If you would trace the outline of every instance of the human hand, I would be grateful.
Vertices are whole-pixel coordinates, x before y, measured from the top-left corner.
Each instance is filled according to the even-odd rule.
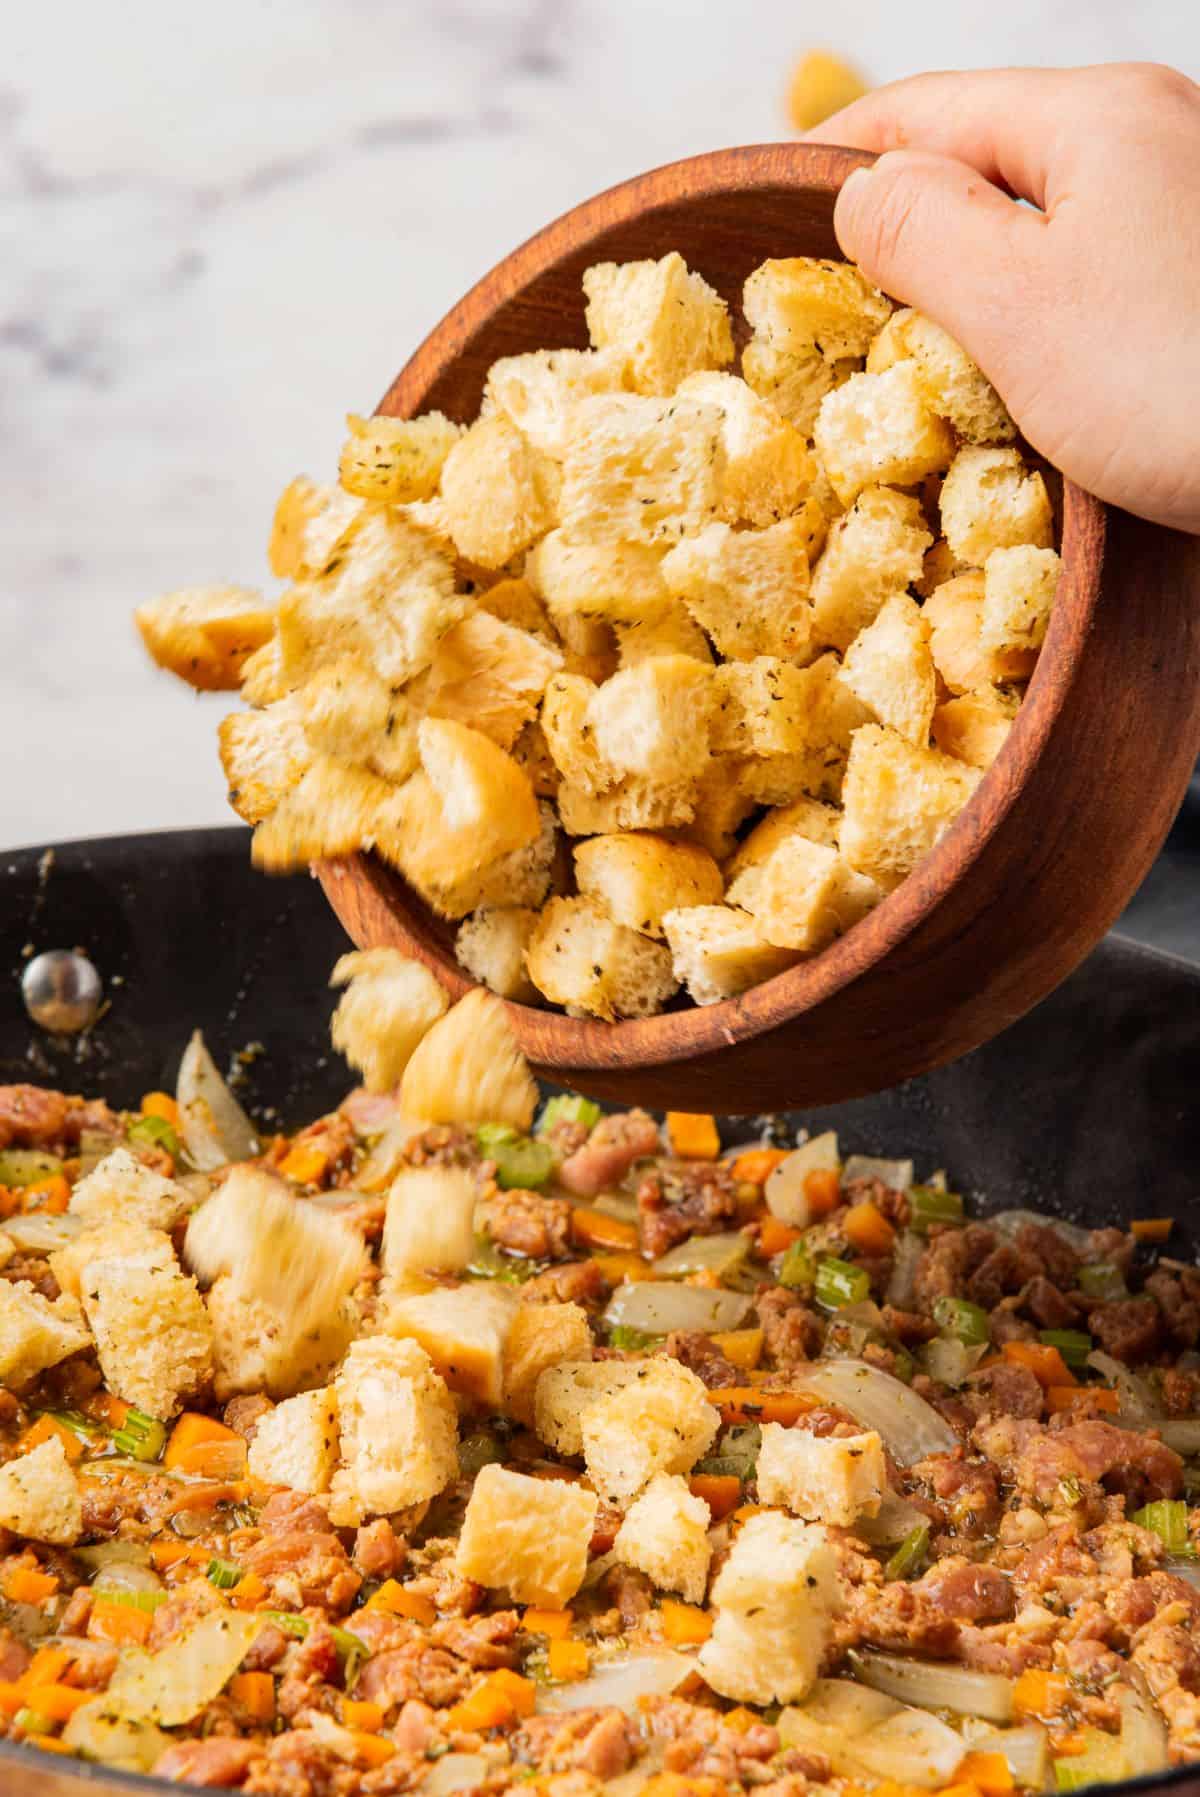
[[[826,120],[810,139],[881,152],[873,167],[852,173],[838,197],[834,222],[840,246],[876,284],[950,330],[992,380],[1030,443],[1070,478],[1101,498],[1165,525],[1200,533],[1200,86],[1157,64],[1123,64],[1064,71],[1020,69],[922,75],[875,91]]]

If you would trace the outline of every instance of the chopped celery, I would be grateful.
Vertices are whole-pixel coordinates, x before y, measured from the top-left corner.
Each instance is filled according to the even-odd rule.
[[[989,1318],[982,1307],[965,1299],[944,1296],[937,1299],[933,1308],[933,1315],[942,1333],[968,1346],[985,1344],[990,1338]]]
[[[1089,1727],[1083,1731],[1087,1743],[1083,1752],[1056,1760],[1054,1766],[1055,1785],[1058,1791],[1075,1791],[1091,1785],[1120,1781],[1127,1775],[1120,1737]]]
[[[700,1460],[694,1469],[696,1473],[720,1476],[736,1476],[745,1481],[754,1476],[761,1444],[761,1430],[758,1424],[736,1425],[725,1431],[716,1451]]]
[[[474,1477],[485,1465],[503,1460],[503,1451],[495,1436],[488,1430],[477,1430],[461,1440],[458,1449],[460,1471],[463,1477]]]
[[[0,1152],[0,1186],[11,1188],[20,1188],[51,1178],[62,1173],[63,1163],[59,1157],[34,1149],[11,1148]]]
[[[340,1627],[331,1627],[330,1631],[338,1651],[342,1666],[344,1690],[352,1692],[362,1666],[369,1656],[369,1649],[361,1637]]]
[[[930,1532],[928,1524],[923,1523],[915,1527],[905,1536],[886,1563],[885,1578],[892,1581],[914,1576],[924,1563],[928,1549]]]
[[[157,1461],[164,1450],[167,1430],[162,1422],[136,1409],[130,1409],[120,1427],[111,1432],[114,1446],[122,1453],[135,1460],[145,1462]]]
[[[536,1190],[545,1184],[554,1168],[556,1156],[548,1144],[521,1135],[509,1126],[487,1124],[477,1128],[476,1137],[481,1154],[495,1162],[497,1183],[504,1189]]]
[[[1099,1262],[1082,1266],[1075,1276],[1079,1289],[1089,1296],[1103,1301],[1123,1298],[1128,1295],[1124,1275],[1117,1265],[1107,1262]]]
[[[893,1375],[907,1385],[911,1384],[916,1368],[916,1362],[912,1354],[902,1346],[894,1350],[894,1357]]]
[[[101,1584],[95,1584],[93,1588],[95,1596],[108,1603],[136,1609],[152,1614],[167,1601],[168,1595],[165,1591],[130,1589],[123,1587],[105,1587]]]
[[[815,1283],[815,1297],[818,1304],[826,1310],[836,1310],[850,1304],[864,1302],[870,1295],[870,1279],[866,1270],[834,1257],[822,1257],[817,1265]]]
[[[472,1277],[490,1279],[505,1283],[523,1283],[536,1275],[544,1264],[509,1255],[500,1250],[489,1236],[477,1236],[467,1271]]]
[[[1039,1339],[1042,1344],[1057,1348],[1068,1367],[1075,1369],[1083,1369],[1094,1346],[1092,1336],[1086,1332],[1066,1329],[1052,1329],[1039,1332]]]
[[[308,1619],[288,1612],[262,1611],[263,1620],[272,1623],[284,1634],[294,1639],[303,1640],[309,1633],[311,1624]]]
[[[67,1429],[81,1440],[90,1443],[102,1437],[104,1433],[102,1428],[77,1412],[70,1410],[52,1410],[44,1413],[60,1426]]]
[[[1182,1500],[1159,1500],[1146,1504],[1134,1512],[1130,1519],[1135,1525],[1154,1533],[1160,1537],[1168,1553],[1180,1557],[1191,1557],[1195,1552],[1189,1537],[1187,1503]]]
[[[963,1221],[963,1200],[960,1194],[942,1190],[933,1186],[914,1185],[909,1190],[909,1227],[921,1234],[927,1234],[932,1225],[960,1226]]]
[[[126,1127],[126,1137],[130,1144],[162,1148],[174,1158],[178,1158],[183,1150],[176,1129],[163,1117],[149,1115],[138,1117]]]
[[[547,1134],[550,1129],[561,1123],[577,1123],[591,1130],[599,1120],[602,1114],[601,1107],[593,1101],[577,1095],[559,1094],[549,1099],[541,1112],[535,1131],[539,1136]]]
[[[243,1569],[235,1563],[214,1556],[210,1560],[206,1570],[207,1579],[219,1589],[226,1590],[233,1589],[243,1578]]]
[[[816,1277],[816,1263],[814,1255],[806,1242],[799,1240],[789,1245],[784,1254],[780,1265],[778,1277],[780,1285],[791,1288],[806,1288],[812,1286]]]
[[[629,1351],[639,1351],[653,1347],[660,1338],[629,1326],[617,1324],[609,1329],[608,1345],[613,1348]]]

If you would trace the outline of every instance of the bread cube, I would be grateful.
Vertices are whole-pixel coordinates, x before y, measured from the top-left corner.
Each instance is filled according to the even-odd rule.
[[[937,538],[923,556],[921,576],[912,583],[913,589],[921,598],[928,598],[942,584],[964,571],[944,538]]]
[[[245,822],[259,823],[299,781],[313,758],[298,701],[288,697],[262,710],[231,713],[218,726],[219,751],[231,806]]]
[[[534,718],[548,679],[563,667],[563,655],[542,638],[507,623],[482,610],[470,614],[442,636],[429,668],[409,688],[410,701],[428,717],[457,720],[484,734],[504,749],[510,749],[524,726]]]
[[[980,641],[983,649],[1006,656],[1039,650],[1044,641],[1062,569],[1061,559],[1053,549],[1023,545],[993,550],[984,566],[984,594],[980,620]]]
[[[640,1363],[641,1375],[620,1389],[600,1396],[585,1408],[581,1421],[582,1449],[589,1477],[605,1501],[624,1506],[641,1491],[658,1472],[686,1474],[711,1445],[721,1421],[700,1378],[679,1363],[665,1359],[657,1364]]]
[[[954,436],[945,422],[929,409],[923,397],[915,364],[904,360],[881,374],[857,373],[823,399],[814,430],[814,444],[839,499],[847,506],[865,488],[880,483],[902,486],[918,483],[925,475],[948,468],[954,455]]]
[[[747,279],[743,293],[743,313],[756,335],[783,349],[798,353],[817,347],[829,359],[865,355],[872,339],[889,318],[893,305],[879,290],[871,286],[854,264],[806,257],[765,260]]]
[[[372,1093],[394,1089],[420,1039],[447,1010],[449,1001],[443,988],[424,965],[412,960],[394,948],[384,947],[342,955],[335,965],[329,984],[347,987],[331,1019],[331,1043],[363,1077],[364,1084]]]
[[[571,836],[586,836],[638,829],[663,830],[689,826],[697,810],[698,794],[704,789],[705,779],[666,783],[629,775],[600,793],[565,779],[558,792],[558,809],[564,830]]]
[[[582,1421],[585,1414],[599,1398],[619,1392],[635,1380],[649,1377],[661,1363],[657,1361],[598,1361],[582,1360],[576,1363],[560,1363],[540,1373],[535,1387],[534,1412],[536,1433],[543,1443],[564,1458],[575,1458],[583,1453]]]
[[[856,732],[851,748],[843,792],[844,811],[840,835],[841,853],[849,864],[888,890],[900,883],[944,833],[969,799],[980,777],[979,771],[930,748],[910,744],[891,730],[870,724]]]
[[[763,655],[747,661],[728,662],[718,667],[714,679],[717,698],[711,738],[714,751],[737,756],[769,756],[796,752],[809,747],[808,702],[811,682],[805,678],[807,672],[774,656]]]
[[[711,668],[714,658],[708,638],[682,603],[672,600],[667,610],[650,620],[616,627],[619,650],[619,667],[623,669],[636,667],[643,661],[659,656],[687,655]]]
[[[922,575],[923,555],[932,539],[917,499],[881,486],[870,486],[859,494],[850,510],[833,523],[823,552],[812,573],[811,590],[813,639],[844,651],[858,633],[872,622],[886,598],[905,589]]]
[[[859,367],[855,360],[830,361],[814,345],[797,350],[784,349],[769,339],[754,335],[742,351],[741,376],[753,390],[807,438],[811,435],[824,396]]]
[[[590,716],[591,701],[598,689],[594,683],[577,674],[563,673],[553,677],[548,684],[542,705],[541,722],[549,752],[563,779],[589,792],[602,792],[616,783],[617,771],[601,758],[596,747]]]
[[[484,1466],[477,1475],[465,1513],[455,1558],[458,1575],[491,1589],[505,1591],[514,1603],[561,1608],[573,1597],[583,1583],[598,1505],[595,1494],[569,1482],[533,1478],[493,1463]]]
[[[961,448],[948,468],[940,496],[942,529],[951,550],[962,564],[981,568],[995,549],[1025,545],[1046,548],[1052,544],[1053,522],[1049,497],[1041,473],[1026,467],[1018,449],[969,446]]]
[[[505,1123],[525,1132],[531,1124],[538,1099],[537,1088],[509,1024],[502,1002],[492,994],[474,987],[426,1035],[407,1066],[400,1087],[403,1114],[439,1123]]]
[[[262,647],[251,654],[243,665],[240,689],[241,696],[248,705],[256,707],[267,707],[285,698],[295,688],[296,680],[284,677],[278,637],[276,633]]]
[[[874,881],[850,868],[835,849],[796,833],[783,839],[761,863],[747,868],[731,882],[727,894],[729,905],[742,907],[752,915],[764,937],[778,947],[811,955],[856,924],[884,895]]]
[[[169,1231],[193,1208],[194,1199],[185,1187],[157,1173],[141,1162],[125,1147],[113,1150],[73,1187],[68,1207],[69,1213],[82,1218],[87,1226],[122,1221],[141,1224],[150,1229]]]
[[[460,1273],[470,1262],[474,1247],[474,1215],[477,1197],[475,1176],[469,1169],[457,1166],[428,1165],[402,1168],[389,1188],[380,1259],[383,1270],[390,1274],[413,1272]]]
[[[887,1470],[881,1438],[874,1430],[850,1436],[816,1436],[799,1427],[764,1424],[757,1470],[758,1500],[765,1505],[781,1505],[806,1520],[850,1528],[860,1516],[877,1516],[887,1488]]]
[[[697,274],[689,271],[681,255],[674,251],[657,260],[596,264],[586,271],[583,278],[589,336],[596,350],[617,352],[623,358],[632,387],[641,394],[672,395],[683,379],[695,371],[721,368],[733,359],[733,344],[728,311],[722,298]]]
[[[66,1548],[75,1544],[83,1533],[82,1503],[77,1479],[60,1438],[55,1434],[0,1468],[0,1527],[30,1539]]]
[[[1028,649],[1000,650],[985,648],[982,639],[983,610],[986,590],[984,573],[974,570],[946,581],[936,589],[923,606],[922,615],[929,628],[929,645],[936,671],[952,695],[982,689],[992,683],[1029,676],[1036,661],[1036,652]]]
[[[316,756],[297,783],[255,828],[251,845],[254,865],[268,872],[290,872],[323,857],[340,857],[374,845],[380,835],[387,832],[398,789],[365,768],[348,767],[323,755]]]
[[[659,1589],[677,1592],[691,1604],[703,1603],[712,1551],[707,1531],[711,1520],[708,1504],[691,1494],[684,1478],[662,1473],[656,1475],[628,1510],[614,1540],[613,1551],[618,1561],[645,1574]]]
[[[841,1602],[836,1554],[823,1528],[770,1512],[747,1519],[712,1587],[711,1600],[717,1611],[714,1629],[698,1655],[698,1669],[715,1692],[741,1703],[801,1702],[814,1686]]]
[[[694,798],[693,815],[674,832],[680,839],[693,842],[721,864],[737,847],[737,831],[759,804],[750,793],[744,777],[747,762],[739,758],[722,756],[712,758],[705,772],[692,788]]]
[[[599,684],[617,670],[619,663],[615,626],[606,619],[562,610],[553,622],[564,658],[564,672],[582,677],[594,684]]]
[[[505,1412],[530,1428],[536,1427],[535,1396],[540,1378],[549,1369],[564,1365],[591,1364],[593,1341],[587,1313],[577,1303],[535,1303],[522,1303],[513,1318],[504,1343],[503,1368],[503,1405]]]
[[[910,356],[916,363],[923,393],[932,410],[952,424],[963,442],[978,444],[1008,442],[1016,435],[1015,425],[998,393],[962,348],[941,326],[918,312],[907,309],[894,313],[868,354],[867,371],[880,373],[895,360]]]
[[[749,869],[762,865],[781,842],[794,835],[800,835],[814,842],[833,847],[837,846],[840,817],[836,808],[807,797],[801,797],[788,804],[772,810],[759,822],[738,847],[725,869],[727,881],[731,882]]]
[[[681,906],[717,903],[723,894],[723,879],[714,859],[695,844],[679,842],[648,832],[628,832],[596,837],[576,845],[573,857],[580,894],[596,899],[616,922],[645,935],[663,937],[662,914]]]
[[[221,1404],[236,1395],[260,1391],[279,1400],[326,1381],[361,1326],[361,1316],[352,1299],[344,1299],[326,1313],[312,1311],[306,1302],[301,1308],[313,1321],[298,1325],[291,1313],[292,1292],[282,1290],[272,1299],[251,1294],[234,1274],[220,1276],[205,1297],[212,1334],[213,1392]]]
[[[457,1417],[453,1399],[418,1342],[378,1335],[358,1337],[351,1346],[333,1384],[340,1429],[340,1462],[331,1482],[330,1520],[338,1527],[355,1526],[369,1515],[387,1515],[428,1501],[458,1477]]]
[[[910,742],[927,744],[936,697],[936,678],[929,643],[930,630],[919,606],[905,594],[895,594],[884,602],[873,622],[860,632],[846,652],[840,679],[880,724],[888,726]]]
[[[500,568],[554,525],[555,518],[546,465],[507,417],[498,412],[479,418],[452,448],[441,470],[441,490],[447,526],[459,554],[486,569]]]
[[[246,659],[270,640],[275,630],[275,611],[256,590],[233,586],[217,586],[173,592],[136,609],[134,617],[146,649],[155,662],[198,690],[237,690]]]
[[[148,1266],[170,1267],[177,1263],[171,1238],[163,1231],[136,1221],[114,1217],[106,1222],[91,1223],[48,1257],[48,1263],[61,1291],[76,1300],[80,1297],[84,1272],[91,1261],[117,1259],[135,1261]]]
[[[803,436],[743,380],[732,374],[703,373],[690,376],[679,387],[679,395],[717,407],[722,417],[721,437],[725,453],[724,490],[719,513],[729,523],[743,522],[765,528],[794,512],[803,500],[816,476],[816,463]]]
[[[42,1372],[90,1345],[90,1336],[77,1302],[69,1295],[61,1295],[51,1303],[27,1280],[4,1280],[0,1282],[0,1384],[19,1393]]]
[[[184,1275],[176,1264],[162,1265],[117,1258],[89,1262],[81,1277],[82,1308],[93,1333],[99,1363],[110,1391],[150,1416],[164,1420],[173,1416],[187,1399],[206,1386],[213,1375],[213,1337],[208,1315],[194,1280]]]
[[[319,667],[290,700],[300,715],[308,750],[348,764],[363,766],[386,780],[404,781],[417,767],[416,718],[409,697],[395,690],[357,655],[342,655]]]
[[[563,528],[549,532],[526,556],[525,576],[535,592],[542,597],[556,622],[573,615],[591,616],[615,623],[634,623],[659,617],[669,606],[670,594],[661,574],[662,548],[643,542],[574,541]]]
[[[489,368],[484,398],[484,411],[491,407],[503,412],[535,449],[555,459],[562,458],[570,409],[574,401],[587,395],[620,390],[625,384],[625,356],[619,348],[583,350],[562,348],[533,352],[502,358]]]
[[[587,718],[598,757],[621,775],[630,774],[668,785],[699,777],[710,755],[710,726],[717,699],[714,672],[690,656],[660,656],[621,671],[597,688],[589,700]]]
[[[763,530],[732,530],[728,524],[716,523],[675,546],[663,560],[664,580],[727,659],[747,661],[764,654],[799,660],[806,658],[812,637],[812,611],[809,602],[808,533],[801,519],[788,518]]]
[[[304,551],[305,535],[309,525],[323,510],[336,489],[319,486],[306,476],[298,476],[292,480],[280,495],[275,507],[268,544],[267,557],[271,572],[279,579],[300,578],[306,572]],[[356,509],[361,509],[361,501],[356,501]],[[343,492],[342,499],[349,497]]]
[[[541,721],[535,720],[524,728],[511,749],[513,758],[526,774],[538,799],[554,798],[561,782],[560,773],[551,756]],[[550,820],[554,822],[553,807]]]
[[[755,920],[746,913],[724,905],[688,907],[666,913],[663,922],[675,974],[696,1004],[711,1004],[735,996],[794,965],[798,955],[768,942]]]
[[[404,873],[433,909],[450,918],[462,918],[475,909],[509,905],[537,906],[560,884],[563,871],[560,836],[554,807],[544,802],[537,803],[538,833],[527,844],[476,865],[457,864],[453,871],[437,856],[443,813],[431,784],[423,773],[414,776],[405,789],[405,803],[396,811],[414,827],[403,848],[390,836],[376,840],[379,853],[399,866],[404,855]],[[529,780],[527,768],[519,771]]]
[[[502,907],[477,910],[460,926],[455,939],[455,952],[458,962],[475,980],[506,1000],[526,1004],[538,1002],[538,995],[526,971],[525,954],[537,924],[538,911],[530,906]]]
[[[524,576],[517,578],[501,578],[475,594],[477,609],[531,635],[553,640],[554,627],[544,605]]]
[[[697,530],[715,517],[723,495],[725,459],[721,433],[722,416],[716,407],[689,399],[655,399],[625,393],[581,399],[573,408],[563,463],[561,521],[569,538],[596,543],[667,544]]]
[[[248,1449],[248,1467],[251,1477],[302,1492],[318,1494],[328,1492],[338,1461],[339,1430],[335,1394],[328,1386],[286,1399],[259,1420]]]
[[[515,1292],[507,1286],[481,1282],[393,1298],[386,1306],[383,1319],[387,1334],[418,1341],[449,1388],[475,1403],[497,1410],[501,1406],[504,1384],[504,1346],[520,1303]]]
[[[613,919],[597,899],[581,896],[551,899],[541,914],[526,951],[526,966],[533,983],[545,997],[576,1012],[605,1018],[646,1016],[656,1014],[677,989],[669,952],[660,944]]]
[[[397,504],[430,499],[436,491],[445,459],[464,431],[439,412],[433,411],[412,419],[348,414],[347,425],[350,433],[342,448],[339,463],[339,479],[344,490],[376,503]]]
[[[1018,701],[1015,695],[989,686],[947,700],[935,709],[932,725],[933,744],[944,753],[981,769],[989,767],[1001,750],[1017,715]]]

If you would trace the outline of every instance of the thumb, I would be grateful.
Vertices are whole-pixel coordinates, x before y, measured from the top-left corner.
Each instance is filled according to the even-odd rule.
[[[884,153],[873,165],[853,171],[839,192],[834,215],[835,232],[845,256],[859,264],[867,278],[891,295],[927,315],[948,330],[1004,394],[1028,346],[1028,318],[1038,284],[1033,277],[1044,254],[1044,217],[1012,200],[966,163],[925,151],[897,150]]]

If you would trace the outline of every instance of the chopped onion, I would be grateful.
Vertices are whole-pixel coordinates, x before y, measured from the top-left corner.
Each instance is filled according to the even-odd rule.
[[[253,1158],[260,1150],[253,1126],[218,1070],[199,1031],[194,1031],[182,1057],[177,1081],[176,1096],[180,1117],[180,1128],[189,1159],[200,1171],[211,1171],[227,1163]]]
[[[1184,1457],[1200,1454],[1200,1417],[1188,1417],[1163,1421],[1160,1430],[1164,1443]]]
[[[1100,1350],[1095,1350],[1087,1356],[1087,1366],[1097,1371],[1117,1389],[1121,1414],[1125,1419],[1138,1424],[1147,1424],[1161,1419],[1161,1408],[1149,1384],[1120,1361]]]
[[[987,1343],[970,1346],[953,1337],[938,1337],[927,1343],[922,1350],[921,1357],[925,1369],[933,1379],[953,1389],[961,1387],[988,1351]]]
[[[639,1697],[669,1694],[695,1672],[694,1659],[665,1648],[659,1651],[631,1652],[595,1665],[587,1678],[568,1684],[539,1689],[537,1707],[540,1712],[559,1712],[613,1706],[632,1713]]]
[[[996,1728],[968,1720],[963,1726],[963,1733],[973,1751],[1002,1753],[1015,1782],[1036,1792],[1045,1789],[1048,1779],[1049,1764],[1047,1731],[1042,1725],[1034,1723],[1012,1728]]]
[[[897,1309],[910,1310],[915,1302],[915,1284],[917,1268],[925,1248],[922,1238],[913,1231],[904,1231],[897,1239],[890,1278],[886,1294],[887,1303]]]
[[[63,1743],[84,1758],[126,1771],[148,1774],[173,1739],[153,1723],[117,1715],[107,1695],[100,1695],[81,1705],[68,1719],[62,1735]]]
[[[859,1155],[850,1155],[842,1168],[842,1180],[843,1186],[854,1180],[876,1179],[891,1190],[906,1191],[914,1182],[914,1164],[912,1160],[895,1160]]]
[[[620,1193],[606,1192],[582,1202],[602,1213],[627,1222],[636,1222],[638,1217],[636,1199]]]
[[[262,1618],[253,1614],[240,1614],[224,1608],[203,1615],[187,1632],[170,1640],[159,1652],[151,1654],[139,1649],[126,1649],[110,1683],[107,1696],[111,1709],[121,1716],[173,1728],[192,1720],[224,1688],[262,1627]]]
[[[947,1709],[1001,1724],[1012,1720],[1012,1680],[1002,1675],[986,1673],[941,1663],[913,1660],[886,1654],[863,1652],[851,1656],[855,1671],[864,1683],[902,1702],[930,1709]]]
[[[675,1330],[707,1332],[732,1330],[742,1323],[752,1306],[751,1297],[729,1291],[667,1282],[641,1281],[623,1283],[617,1289],[604,1314],[604,1320],[610,1326],[624,1326],[652,1335],[664,1335]]]
[[[897,1712],[902,1706],[887,1694],[852,1679],[820,1679],[803,1707],[805,1715],[822,1725],[834,1728],[851,1738],[859,1736]]]
[[[424,1797],[447,1797],[451,1793],[471,1789],[483,1782],[491,1769],[488,1761],[480,1754],[458,1753],[451,1752],[436,1761],[415,1789]]]
[[[49,1254],[63,1247],[84,1229],[84,1219],[70,1213],[55,1214],[35,1211],[5,1219],[2,1230],[21,1248],[34,1253]]]
[[[840,1166],[837,1134],[829,1131],[814,1137],[790,1154],[774,1168],[768,1177],[764,1189],[765,1201],[773,1215],[791,1226],[803,1228],[811,1221],[810,1206],[804,1190],[806,1176],[815,1171],[837,1171]]]
[[[934,1454],[950,1452],[960,1445],[955,1432],[931,1405],[897,1378],[861,1360],[842,1359],[805,1366],[796,1375],[796,1386],[838,1403],[868,1429],[876,1430],[893,1457],[905,1466]],[[633,1286],[632,1291],[646,1290],[646,1286]]]
[[[358,1187],[369,1193],[378,1192],[388,1185],[399,1170],[408,1145],[430,1125],[424,1122],[398,1116],[388,1127],[375,1143],[357,1170]]]
[[[1027,1225],[1053,1229],[1077,1254],[1085,1255],[1090,1247],[1091,1231],[1070,1221],[1025,1208],[1011,1208],[992,1214],[985,1219],[987,1225],[1009,1238],[1013,1238]]]
[[[346,1187],[314,1192],[304,1201],[320,1208],[336,1212],[348,1209],[371,1200],[371,1196],[359,1189]]]
[[[923,1710],[903,1709],[853,1742],[850,1753],[858,1765],[878,1777],[931,1789],[948,1784],[965,1755],[966,1746],[960,1735],[945,1722]]]
[[[678,1278],[704,1270],[724,1276],[740,1265],[749,1253],[749,1238],[740,1232],[734,1231],[705,1236],[695,1236],[673,1247],[652,1263],[652,1271],[657,1275]]]
[[[397,1091],[373,1093],[362,1086],[351,1091],[338,1107],[360,1136],[370,1138],[379,1136],[389,1128],[399,1115],[399,1100]]]
[[[901,1542],[914,1530],[930,1522],[927,1514],[889,1488],[884,1492],[879,1510],[874,1517],[859,1516],[853,1526],[853,1532],[860,1538],[873,1545],[889,1545]]]
[[[111,1561],[96,1572],[93,1583],[96,1590],[126,1592],[159,1592],[163,1590],[163,1582],[157,1573],[149,1566],[132,1561],[116,1559]]]
[[[1132,1778],[1165,1770],[1169,1763],[1167,1729],[1157,1709],[1150,1700],[1135,1688],[1126,1688],[1118,1695],[1118,1704],[1121,1714],[1121,1730],[1120,1739],[1125,1777]]]
[[[113,1538],[89,1546],[77,1547],[74,1551],[77,1559],[94,1571],[105,1570],[115,1565],[136,1565],[148,1569],[150,1565],[149,1547],[143,1543],[117,1538]]]

